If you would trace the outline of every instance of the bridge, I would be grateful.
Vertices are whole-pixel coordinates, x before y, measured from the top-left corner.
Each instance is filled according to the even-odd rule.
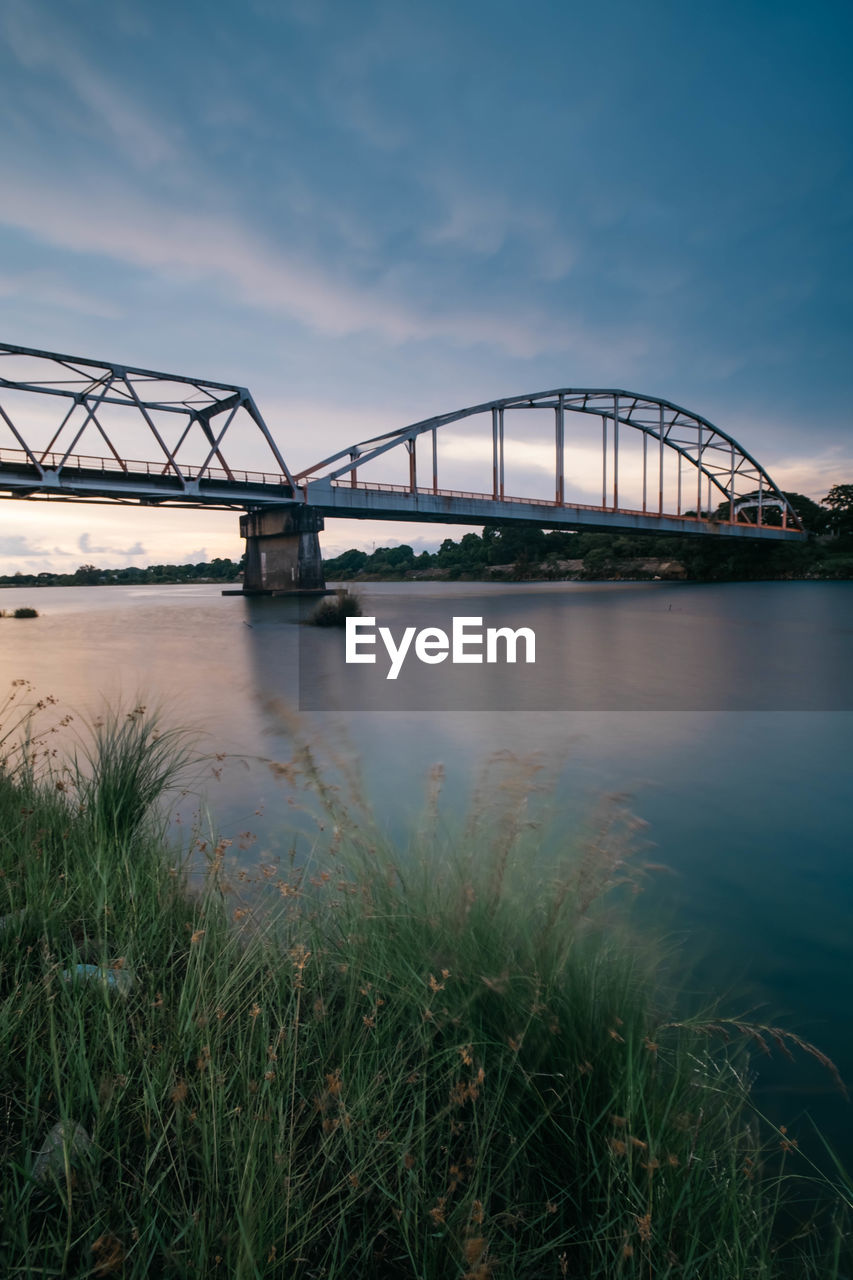
[[[497,400],[432,417],[348,446],[302,470],[292,471],[248,389],[238,386],[0,343],[0,495],[15,498],[241,510],[241,532],[247,541],[246,591],[319,590],[323,585],[318,535],[326,516],[482,525],[510,521],[557,529],[648,532],[775,540],[803,539],[801,520],[765,469],[731,436],[701,416],[664,399],[619,389],[564,388]],[[517,492],[530,484],[529,468],[520,484],[507,479],[509,465],[534,453],[553,487],[546,493]],[[460,456],[480,468],[481,488],[446,488],[440,478]],[[542,464],[541,428],[543,411],[553,422],[549,463]],[[251,470],[237,464],[250,454],[262,464]],[[591,475],[600,487],[590,502]]]

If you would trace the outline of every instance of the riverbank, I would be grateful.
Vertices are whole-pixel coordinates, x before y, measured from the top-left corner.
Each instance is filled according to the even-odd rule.
[[[627,928],[634,820],[616,804],[574,834],[563,863],[535,885],[536,832],[529,822],[533,777],[515,765],[495,783],[496,808],[481,798],[460,841],[437,820],[438,771],[416,851],[405,871],[363,814],[329,788],[306,741],[279,767],[325,826],[324,842],[250,875],[228,871],[227,843],[196,838],[190,853],[206,867],[203,887],[190,891],[186,860],[168,847],[154,805],[186,751],[139,707],[97,730],[90,768],[80,770],[41,754],[41,771],[14,757],[0,774],[3,1144],[6,1173],[0,1193],[0,1260],[5,1275],[31,1274],[34,1258],[46,1274],[443,1277],[717,1277],[839,1276],[842,1241],[836,1203],[796,1210],[809,1170],[783,1132],[764,1124],[749,1103],[747,1054],[761,1036],[779,1050],[811,1051],[793,1035],[712,1016],[676,1017],[650,949]]]
[[[408,545],[375,548],[371,553],[356,548],[324,560],[324,571],[328,580],[355,581],[634,581],[853,580],[853,535],[810,536],[808,541],[785,544],[751,543],[744,539],[567,532],[508,525],[483,528],[482,535],[466,532],[458,542],[445,538],[437,552],[416,552]],[[0,576],[0,587],[20,587],[239,583],[244,562],[218,558],[208,563],[112,568],[83,565],[72,573],[14,573]]]
[[[832,581],[853,579],[853,553],[808,546],[781,551],[774,549],[750,556],[739,550],[714,548],[695,549],[684,557],[674,550],[663,556],[644,555],[628,556],[597,548],[584,557],[564,558],[553,556],[534,561],[525,558],[505,564],[473,563],[460,556],[455,562],[394,569],[388,562],[373,570],[368,559],[361,568],[354,568],[345,556],[324,563],[327,579],[354,582],[419,581],[526,582],[532,581],[601,582],[639,582]]]
[[[754,566],[749,570],[720,572],[696,567],[694,563],[676,558],[638,557],[589,562],[583,559],[551,559],[534,564],[518,563],[484,566],[474,569],[434,565],[423,569],[393,570],[385,567],[379,571],[341,569],[337,558],[323,563],[327,580],[358,583],[439,581],[496,582],[602,582],[837,581],[853,581],[853,555],[839,553],[818,558],[796,570],[792,567]],[[63,586],[205,585],[240,585],[242,574],[226,578],[192,577],[179,575],[132,579],[104,572],[95,582],[68,580],[68,575],[22,575],[0,578],[0,587],[26,589]]]

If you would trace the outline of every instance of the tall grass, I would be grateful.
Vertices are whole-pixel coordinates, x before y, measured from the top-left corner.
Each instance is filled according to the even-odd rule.
[[[509,762],[500,784],[483,790],[466,830],[445,829],[438,817],[438,772],[419,835],[402,856],[339,796],[304,742],[283,771],[321,800],[325,844],[266,874],[267,905],[251,906],[225,864],[227,841],[197,840],[208,870],[204,893],[188,895],[182,869],[146,816],[185,750],[184,741],[155,732],[139,709],[99,735],[86,771],[51,758],[37,777],[19,763],[0,771],[0,1142],[0,1274],[5,1276],[344,1277],[412,1278],[679,1277],[712,1280],[839,1275],[845,1246],[830,1198],[819,1235],[813,1208],[798,1223],[796,1199],[805,1186],[785,1136],[762,1125],[749,1103],[748,1035],[723,1043],[706,1018],[689,1027],[660,994],[650,950],[619,926],[634,877],[632,816],[615,800],[572,841],[562,865],[536,872],[537,831],[529,806],[533,780]],[[61,1124],[61,1151],[48,1176],[32,1177],[46,1139]],[[131,985],[110,984],[107,974],[124,970]]]
[[[185,771],[192,757],[191,739],[184,730],[162,726],[160,711],[148,712],[144,705],[138,704],[125,714],[111,709],[92,726],[92,737],[73,754],[73,790],[80,808],[86,814],[95,839],[127,842],[155,815],[158,801]]]

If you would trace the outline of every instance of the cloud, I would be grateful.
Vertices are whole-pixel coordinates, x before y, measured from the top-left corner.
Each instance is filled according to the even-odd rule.
[[[377,219],[360,217],[316,182],[309,184],[294,165],[284,180],[284,197],[296,226],[326,236],[311,252],[283,245],[260,230],[255,217],[224,212],[236,198],[219,171],[205,170],[199,148],[188,146],[184,119],[159,119],[140,106],[126,86],[102,71],[82,50],[76,30],[56,28],[55,16],[16,0],[0,21],[18,63],[67,91],[60,98],[41,96],[53,112],[84,114],[65,128],[69,137],[97,134],[97,147],[47,158],[25,133],[26,149],[14,154],[14,134],[7,135],[5,168],[16,176],[0,193],[0,221],[59,249],[101,257],[178,282],[214,285],[229,300],[292,318],[313,333],[335,338],[370,332],[391,343],[428,342],[488,347],[524,359],[558,351],[581,363],[607,356],[627,361],[647,348],[647,339],[606,326],[608,339],[582,322],[577,306],[548,303],[528,290],[511,306],[493,305],[455,270],[455,251],[463,250],[470,269],[483,254],[495,254],[510,240],[521,255],[525,280],[547,285],[566,277],[578,253],[559,227],[559,215],[539,202],[521,203],[515,191],[491,184],[487,200],[449,168],[425,180],[401,167],[398,182],[408,182],[420,208],[425,189],[442,208],[420,239],[441,254],[440,270],[453,271],[453,288],[435,287],[436,273],[406,250],[396,249],[392,259],[377,238]],[[372,89],[372,76],[389,59],[384,42],[368,30],[339,41],[330,52],[324,84],[337,124],[355,132],[378,151],[394,149],[405,141]],[[54,133],[56,125],[42,104],[42,128]],[[398,214],[393,227],[394,241],[399,241],[403,227]],[[348,254],[349,270],[329,263]],[[106,314],[91,298],[91,314]]]
[[[0,556],[19,557],[41,557],[51,555],[51,551],[33,542],[25,536],[19,535],[0,536]]]
[[[844,449],[839,445],[807,456],[784,456],[769,468],[773,481],[785,491],[801,493],[819,502],[834,484],[847,482],[848,477],[853,476],[853,452]]]
[[[543,351],[571,350],[580,357],[599,344],[579,322],[551,314],[533,299],[506,309],[449,300],[446,291],[432,304],[419,271],[409,272],[404,260],[390,270],[375,241],[376,233],[295,174],[287,182],[292,214],[304,224],[322,225],[334,244],[371,258],[364,266],[369,279],[360,281],[303,252],[284,249],[245,217],[221,211],[229,202],[219,174],[203,171],[196,152],[181,146],[182,124],[155,122],[80,53],[71,35],[67,40],[25,6],[15,3],[0,23],[19,62],[29,70],[45,70],[62,81],[111,148],[92,147],[89,158],[53,156],[49,164],[32,145],[15,155],[13,136],[7,136],[5,167],[16,175],[0,192],[0,221],[59,249],[104,258],[190,284],[210,283],[241,304],[289,316],[316,333],[336,338],[369,331],[394,344],[438,340],[470,346],[480,343],[526,359]],[[509,233],[523,236],[539,262],[534,274],[550,281],[564,274],[573,253],[547,217],[532,208],[516,209],[509,197],[495,194],[495,214],[474,192],[453,193],[451,174],[441,179],[448,206],[430,234],[435,245],[457,244],[470,254],[499,246]],[[364,123],[364,84],[337,85],[349,104],[343,114],[354,128],[373,135],[374,146],[393,145]],[[73,295],[57,281],[37,280],[44,300],[108,315],[99,301]],[[155,170],[162,195],[127,171],[127,166]],[[6,278],[6,291],[26,289],[27,281]]]
[[[192,283],[211,281],[242,303],[288,315],[325,336],[342,337],[369,330],[397,345],[408,341],[451,340],[467,345],[489,344],[515,356],[530,357],[543,351],[568,350],[577,358],[593,350],[600,355],[601,345],[581,324],[553,318],[532,302],[504,310],[480,310],[463,305],[428,310],[391,297],[380,287],[350,283],[306,261],[294,259],[235,220],[218,214],[184,210],[126,190],[104,175],[92,176],[100,191],[96,204],[90,200],[87,181],[70,188],[63,175],[20,174],[16,182],[5,187],[0,198],[0,222],[29,232],[56,247],[82,254],[94,254]]]
[[[526,257],[532,260],[535,277],[547,281],[558,281],[568,275],[577,257],[577,249],[560,228],[555,217],[542,202],[531,205],[518,198],[517,193],[490,187],[486,193],[467,187],[457,172],[444,172],[425,177],[424,185],[441,207],[440,215],[421,233],[424,244],[457,246],[467,252],[485,256],[495,256],[512,238],[519,241]]]
[[[138,541],[128,548],[121,548],[110,546],[100,546],[92,545],[91,536],[87,531],[79,536],[77,544],[80,551],[86,555],[99,555],[122,556],[131,558],[148,554],[142,544]]]
[[[479,437],[467,437],[445,434],[446,428],[439,436],[439,462],[465,464],[469,478],[480,477],[480,491],[488,491],[492,481],[492,441],[488,428]],[[555,477],[555,443],[538,439],[521,440],[511,438],[512,422],[509,414],[505,439],[505,467],[519,480],[525,478],[532,480],[537,476]],[[565,449],[565,479],[594,495],[599,490],[602,465],[601,445],[573,441],[571,415],[567,415]]]
[[[178,167],[180,157],[177,148],[165,137],[165,131],[151,120],[149,114],[132,101],[125,87],[119,89],[76,49],[74,38],[56,22],[56,13],[41,14],[37,5],[12,2],[7,8],[2,23],[8,45],[21,65],[29,71],[44,70],[66,83],[100,129],[112,136],[123,155],[145,169],[161,168],[166,162]]]
[[[12,274],[0,274],[0,298],[19,298],[23,300],[61,308],[79,313],[108,319],[115,318],[122,314],[120,308],[105,299],[97,297],[66,283],[59,274],[41,270],[35,270]]]

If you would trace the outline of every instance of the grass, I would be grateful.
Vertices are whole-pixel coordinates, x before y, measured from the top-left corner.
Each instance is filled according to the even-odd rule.
[[[337,590],[334,597],[322,600],[315,608],[306,620],[308,625],[323,627],[345,627],[347,617],[361,616],[362,612],[360,597],[344,589]]]
[[[5,610],[0,610],[0,617],[12,617],[21,619],[39,617],[37,609],[27,606],[20,606],[10,613]]]
[[[656,978],[653,956],[622,924],[635,877],[633,819],[616,801],[604,806],[558,867],[537,874],[534,858],[542,837],[531,816],[532,779],[513,761],[476,802],[465,831],[445,830],[438,816],[439,771],[413,848],[395,852],[328,781],[305,742],[279,771],[315,798],[326,843],[260,876],[273,907],[227,865],[227,841],[196,840],[208,870],[203,893],[190,895],[178,857],[165,846],[159,797],[188,761],[186,739],[165,734],[141,707],[96,727],[91,748],[64,763],[34,731],[19,752],[11,749],[30,721],[21,685],[6,709],[5,768],[0,773],[0,1267],[3,1276],[438,1278],[671,1277],[711,1280],[837,1276],[848,1262],[842,1230],[850,1179],[818,1185],[785,1135],[764,1125],[750,1104],[748,1054],[756,1029],[718,1016],[676,1017]],[[59,1150],[46,1177],[32,1178],[50,1134]],[[93,980],[67,982],[76,965],[93,966]],[[129,975],[121,986],[106,980],[110,971]]]

